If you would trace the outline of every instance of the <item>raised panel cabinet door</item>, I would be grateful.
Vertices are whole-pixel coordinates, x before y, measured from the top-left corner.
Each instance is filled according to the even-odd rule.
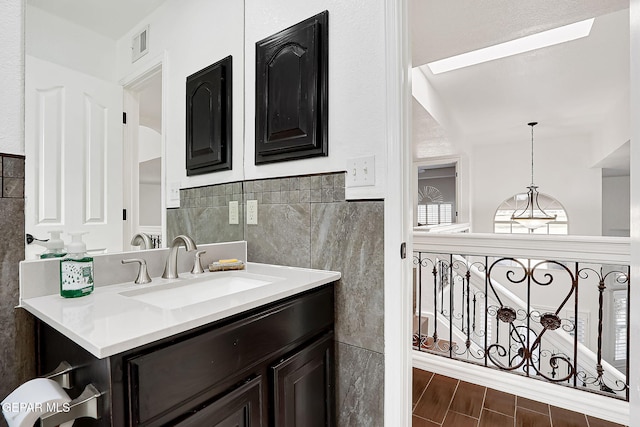
[[[186,86],[186,159],[187,175],[201,174],[215,171],[231,169],[232,125],[231,118],[232,96],[231,92],[232,68],[232,57],[229,56],[187,77]]]
[[[258,164],[317,156],[326,156],[328,152],[328,79],[328,11],[317,15],[256,43],[256,119],[255,163]]]
[[[273,383],[274,387],[273,394],[274,403],[273,408],[273,425],[279,427],[325,427],[334,425],[334,410],[333,406],[334,392],[334,348],[333,333],[328,333],[317,341],[272,367]]]
[[[255,378],[211,403],[184,420],[173,425],[179,427],[258,427],[262,426],[261,406],[261,376]]]

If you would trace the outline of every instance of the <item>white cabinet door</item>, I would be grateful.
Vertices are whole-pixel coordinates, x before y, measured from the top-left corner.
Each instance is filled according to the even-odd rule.
[[[89,250],[103,248],[110,252],[122,250],[122,86],[27,55],[25,87],[25,200],[25,231],[39,238],[48,238],[48,230],[63,230],[62,238],[68,243],[70,239],[68,232],[86,231],[84,238]],[[27,245],[27,260],[45,249]]]

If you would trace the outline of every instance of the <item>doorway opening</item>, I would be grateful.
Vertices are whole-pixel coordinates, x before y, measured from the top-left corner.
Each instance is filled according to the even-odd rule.
[[[422,162],[415,164],[413,182],[416,187],[414,193],[414,226],[424,230],[457,223],[458,209],[457,198],[458,194],[457,185],[457,161],[448,161],[446,162]]]
[[[123,158],[124,165],[123,212],[124,225],[123,230],[123,243],[125,251],[136,248],[131,243],[132,236],[141,233],[148,235],[154,248],[162,247],[165,227],[165,212],[164,183],[162,178],[164,145],[163,128],[163,80],[162,63],[159,63],[124,84],[123,102],[126,121],[123,136],[124,143]]]

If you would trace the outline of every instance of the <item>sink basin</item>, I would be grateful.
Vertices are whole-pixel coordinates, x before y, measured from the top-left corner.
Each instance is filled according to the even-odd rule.
[[[177,309],[231,295],[241,292],[261,287],[283,279],[276,277],[259,275],[243,272],[218,272],[214,274],[208,274],[203,278],[184,279],[169,283],[154,285],[140,289],[121,292],[120,295],[164,309]]]

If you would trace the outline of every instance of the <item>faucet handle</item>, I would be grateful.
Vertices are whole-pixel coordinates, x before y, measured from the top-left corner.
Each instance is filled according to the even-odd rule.
[[[144,284],[149,283],[152,281],[148,273],[147,265],[145,260],[136,258],[137,259],[125,259],[121,260],[121,264],[135,263],[139,263],[139,268],[138,275],[133,283],[138,284]]]
[[[196,251],[195,256],[194,265],[191,271],[192,274],[199,274],[204,273],[204,270],[201,263],[201,255],[206,253],[206,251],[202,250],[198,250],[200,251]]]

